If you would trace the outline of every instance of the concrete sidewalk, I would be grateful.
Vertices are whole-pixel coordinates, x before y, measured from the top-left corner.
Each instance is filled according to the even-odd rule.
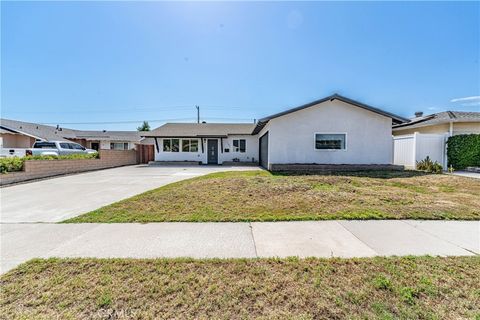
[[[331,221],[240,223],[165,223],[129,224],[1,224],[1,273],[5,272],[23,262],[36,257],[117,257],[146,258],[165,257],[224,258],[285,257],[289,256],[310,257],[369,257],[379,255],[424,255],[459,256],[480,254],[480,221],[415,221],[411,220],[395,221],[379,221]]]

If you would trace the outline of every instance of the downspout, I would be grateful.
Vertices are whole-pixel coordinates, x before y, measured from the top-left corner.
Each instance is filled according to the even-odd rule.
[[[453,121],[450,121],[449,124],[449,132],[445,140],[444,149],[444,171],[448,171],[448,159],[447,152],[448,147],[447,142],[449,137],[453,136]]]

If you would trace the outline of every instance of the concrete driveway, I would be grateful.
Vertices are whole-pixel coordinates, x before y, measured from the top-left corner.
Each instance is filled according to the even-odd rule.
[[[155,188],[174,182],[214,172],[237,170],[259,170],[255,167],[200,166],[159,166],[137,165],[96,171],[85,173],[54,178],[28,183],[0,188],[1,210],[0,223],[51,222],[58,222],[87,212],[146,191]]]

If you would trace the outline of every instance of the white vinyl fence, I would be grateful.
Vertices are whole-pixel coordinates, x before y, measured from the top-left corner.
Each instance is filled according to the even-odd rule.
[[[449,134],[424,134],[416,133],[408,135],[393,136],[393,145],[394,165],[402,165],[409,169],[416,169],[416,162],[425,159],[428,155],[432,161],[438,161],[445,170],[447,166],[446,151],[446,142]]]

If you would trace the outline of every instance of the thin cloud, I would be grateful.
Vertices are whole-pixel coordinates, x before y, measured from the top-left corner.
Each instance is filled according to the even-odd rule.
[[[480,102],[480,96],[473,96],[469,97],[457,98],[451,100],[450,102],[464,102],[466,101],[471,102],[476,101]]]

